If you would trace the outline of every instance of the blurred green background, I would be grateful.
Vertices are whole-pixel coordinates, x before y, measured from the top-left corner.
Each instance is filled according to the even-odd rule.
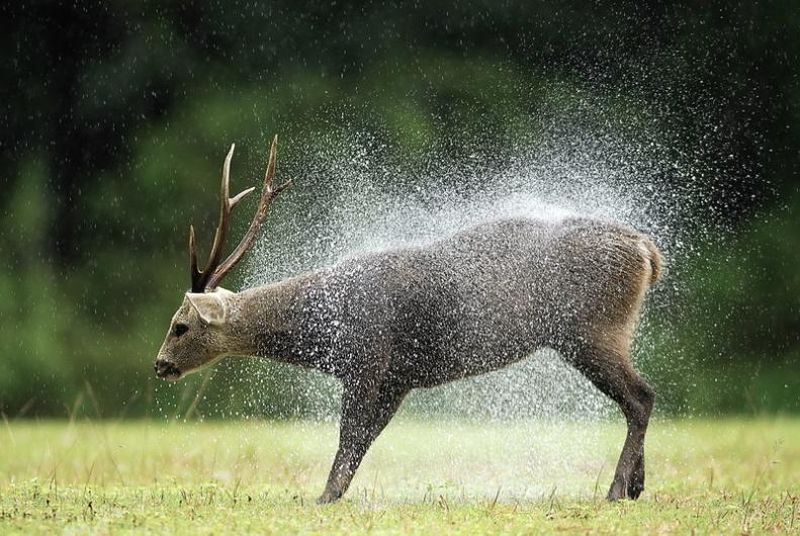
[[[169,390],[157,386],[151,363],[187,284],[186,235],[190,220],[200,227],[203,247],[213,228],[217,176],[228,142],[240,144],[234,166],[234,189],[259,174],[267,141],[274,132],[281,135],[280,173],[299,181],[335,171],[313,169],[315,151],[352,150],[348,132],[362,133],[413,169],[431,149],[454,162],[478,154],[491,161],[520,138],[535,141],[540,126],[557,124],[562,113],[579,123],[584,113],[635,131],[636,119],[652,113],[667,134],[668,154],[689,155],[704,175],[693,182],[680,253],[657,308],[648,317],[639,354],[640,367],[663,396],[662,412],[796,412],[800,410],[800,166],[800,13],[795,2],[686,2],[665,6],[660,2],[364,2],[217,2],[8,2],[0,6],[2,52],[0,247],[0,409],[6,417],[87,413],[107,417],[194,411],[206,415],[252,411],[278,416],[292,414],[297,402],[283,381],[293,372],[281,368],[261,386],[258,408],[248,408],[247,374],[200,376]],[[273,225],[295,213],[312,222],[323,207],[309,194],[285,195],[273,215]],[[665,173],[653,180],[673,193],[682,190],[686,175]],[[244,277],[238,272],[225,286],[237,289]]]

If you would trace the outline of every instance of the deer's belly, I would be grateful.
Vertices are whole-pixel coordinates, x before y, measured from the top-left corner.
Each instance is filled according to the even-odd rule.
[[[525,349],[516,348],[477,353],[465,352],[455,352],[449,355],[427,356],[411,355],[396,361],[392,371],[393,376],[406,378],[409,387],[432,387],[498,370],[517,362],[535,353],[538,347],[533,346]]]

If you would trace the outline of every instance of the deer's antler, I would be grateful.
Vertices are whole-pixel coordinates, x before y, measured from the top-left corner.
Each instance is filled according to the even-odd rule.
[[[191,292],[202,292],[216,288],[224,277],[239,261],[244,254],[251,246],[257,235],[259,229],[266,217],[271,202],[292,183],[288,181],[274,189],[272,185],[274,179],[278,137],[275,136],[271,145],[268,164],[264,179],[262,191],[255,215],[246,233],[236,248],[225,260],[221,261],[226,238],[229,228],[231,212],[243,198],[255,190],[253,186],[232,197],[229,197],[230,167],[235,145],[231,145],[223,166],[220,196],[220,216],[213,243],[206,266],[201,272],[198,268],[194,228],[190,225],[189,243],[191,286]]]

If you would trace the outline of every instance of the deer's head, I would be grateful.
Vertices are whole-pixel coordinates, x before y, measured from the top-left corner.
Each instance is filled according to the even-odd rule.
[[[277,135],[272,142],[261,194],[255,215],[245,235],[230,255],[223,261],[222,256],[232,211],[243,198],[256,189],[250,188],[231,198],[229,194],[230,167],[235,145],[230,148],[223,166],[220,199],[220,217],[206,267],[202,271],[198,269],[194,228],[190,227],[189,241],[191,288],[185,295],[183,302],[173,317],[164,342],[157,356],[154,369],[158,377],[170,380],[176,380],[189,373],[213,362],[236,349],[239,334],[230,319],[235,310],[235,293],[217,287],[227,273],[236,265],[252,244],[268,212],[270,204],[292,181],[273,188],[277,146]]]

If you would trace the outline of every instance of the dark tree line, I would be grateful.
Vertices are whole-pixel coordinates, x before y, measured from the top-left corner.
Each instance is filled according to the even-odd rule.
[[[423,136],[455,139],[479,125],[490,133],[501,130],[511,117],[538,107],[536,88],[555,81],[663,110],[678,153],[690,152],[710,165],[722,186],[709,179],[708,188],[733,188],[715,213],[744,233],[768,214],[781,214],[796,196],[800,153],[800,12],[793,2],[523,2],[337,2],[306,4],[282,0],[264,3],[222,0],[198,2],[9,1],[0,6],[3,50],[0,149],[2,184],[3,315],[11,319],[1,333],[7,380],[0,379],[0,407],[13,414],[30,401],[43,411],[56,412],[92,379],[124,378],[129,391],[99,390],[112,406],[131,396],[142,402],[150,385],[140,369],[147,360],[118,362],[108,346],[119,343],[125,352],[147,354],[151,349],[144,341],[160,337],[160,306],[182,287],[186,216],[210,201],[212,192],[194,195],[196,176],[216,173],[217,159],[202,152],[239,135],[262,141],[266,122],[298,135],[334,122],[343,106],[384,126],[388,116],[387,137],[400,141],[414,123],[435,117]],[[780,316],[777,349],[794,356],[795,306],[790,304]],[[142,293],[141,279],[164,282],[164,290]],[[663,177],[677,188],[683,176]],[[460,143],[451,140],[451,149],[457,159]],[[246,162],[256,162],[257,155],[245,153]]]

